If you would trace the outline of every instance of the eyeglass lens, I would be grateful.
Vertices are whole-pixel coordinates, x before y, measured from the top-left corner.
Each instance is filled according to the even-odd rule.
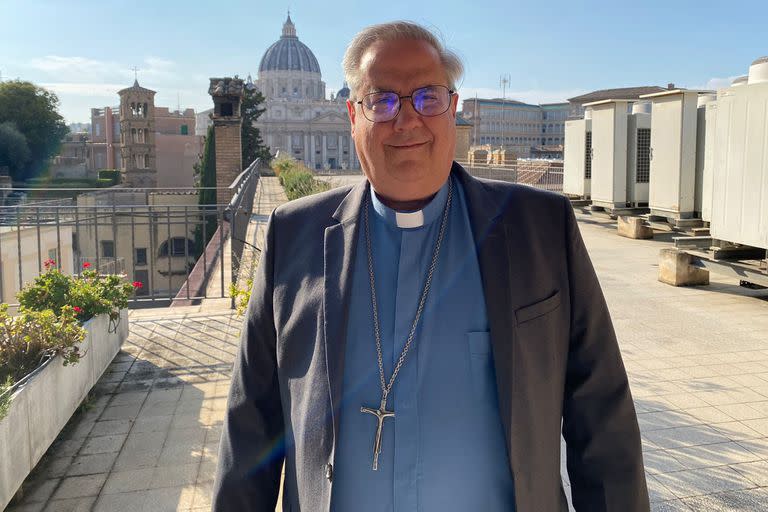
[[[410,97],[415,111],[424,116],[434,116],[442,114],[449,108],[451,92],[448,88],[441,86],[429,86],[412,91]],[[362,104],[364,112],[369,119],[374,122],[383,122],[393,119],[399,111],[402,102],[399,95],[393,92],[381,92],[365,95]]]

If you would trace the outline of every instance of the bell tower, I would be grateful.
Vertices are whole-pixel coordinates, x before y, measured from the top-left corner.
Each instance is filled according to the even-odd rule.
[[[121,155],[121,171],[124,183],[130,187],[157,187],[157,181],[155,135],[154,102],[155,91],[141,87],[136,79],[133,86],[119,91],[120,103]]]

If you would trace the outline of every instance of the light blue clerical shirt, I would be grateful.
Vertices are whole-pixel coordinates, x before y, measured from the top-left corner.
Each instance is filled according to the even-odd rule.
[[[426,305],[411,348],[391,392],[387,406],[396,416],[385,420],[378,471],[372,470],[376,417],[360,412],[361,406],[378,409],[382,397],[376,351],[363,217],[361,213],[346,345],[340,430],[335,459],[332,512],[466,512],[472,510],[497,512],[514,510],[514,491],[509,469],[498,407],[486,309],[480,273],[464,194],[457,179],[452,178],[453,196],[445,236]],[[387,207],[373,194],[369,214],[385,376],[388,381],[408,337],[427,274],[447,197],[448,182],[422,211],[403,215]]]

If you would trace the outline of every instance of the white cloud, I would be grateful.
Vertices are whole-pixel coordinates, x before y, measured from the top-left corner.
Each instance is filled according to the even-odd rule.
[[[82,83],[61,82],[57,83],[41,83],[40,86],[53,91],[60,95],[68,95],[94,97],[111,97],[117,99],[117,91],[126,87],[126,84],[90,83]]]
[[[734,79],[738,78],[738,76],[731,76],[733,77],[721,78],[717,77],[711,78],[703,85],[698,85],[691,87],[691,89],[704,90],[717,90],[723,88],[729,87]]]

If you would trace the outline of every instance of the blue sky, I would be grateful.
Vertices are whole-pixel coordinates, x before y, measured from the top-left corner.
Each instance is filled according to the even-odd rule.
[[[299,38],[316,54],[329,92],[341,87],[343,79],[340,63],[347,42],[364,25],[395,19],[410,19],[436,29],[465,62],[466,74],[459,93],[464,96],[500,96],[499,75],[510,74],[507,96],[529,102],[553,102],[596,89],[640,85],[665,85],[670,82],[687,88],[724,86],[730,78],[744,74],[753,60],[768,53],[765,21],[768,17],[768,1],[693,2],[687,1],[604,2],[479,0],[468,3],[442,0],[366,2],[252,1],[231,0],[200,2],[168,0],[104,0],[98,1],[0,0],[0,69],[3,79],[19,78],[41,84],[57,92],[61,100],[61,112],[68,122],[89,121],[89,108],[118,104],[116,91],[134,81],[132,67],[138,67],[140,84],[158,91],[156,105],[174,107],[210,108],[207,77],[251,73],[255,77],[264,50],[278,38],[289,5]]]

